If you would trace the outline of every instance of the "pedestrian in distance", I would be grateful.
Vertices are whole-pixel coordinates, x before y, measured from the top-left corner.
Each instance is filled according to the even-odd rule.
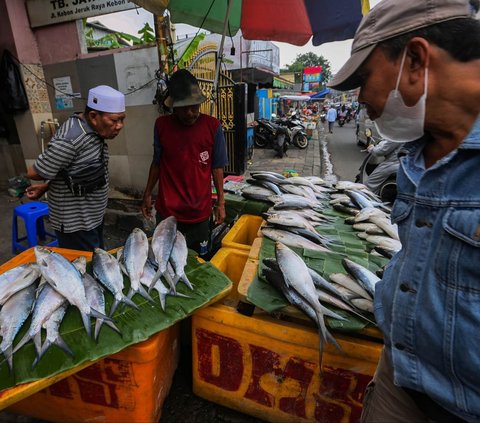
[[[385,346],[375,375],[364,396],[363,422],[480,422],[480,338],[477,331],[480,326],[480,118],[480,23],[475,17],[477,10],[468,0],[383,0],[363,18],[354,38],[351,57],[331,81],[330,86],[341,91],[360,87],[359,96],[383,138],[406,143],[401,150],[397,182],[398,195],[391,214],[393,223],[398,224],[402,250],[393,257],[376,287],[374,305],[376,320],[384,335]]]
[[[335,122],[337,118],[337,110],[333,107],[331,105],[327,111],[326,120],[327,118],[329,133],[332,134],[333,134],[333,127]]]
[[[115,138],[123,128],[125,116],[125,95],[107,85],[100,85],[89,90],[86,108],[83,113],[74,113],[57,131],[49,143],[47,148],[27,171],[27,177],[33,180],[43,180],[47,182],[32,185],[26,189],[26,196],[31,200],[39,199],[48,189],[49,219],[58,239],[59,247],[78,250],[92,251],[98,247],[104,249],[103,224],[108,198],[109,177],[108,172],[108,144],[104,141]]]
[[[212,177],[216,190],[217,198],[214,208],[215,224],[221,224],[225,218],[225,203],[223,187],[224,166],[228,164],[225,141],[221,123],[216,118],[200,113],[200,105],[207,99],[201,92],[197,79],[189,71],[182,69],[173,74],[168,85],[168,96],[165,101],[166,106],[174,110],[171,115],[164,115],[157,118],[154,127],[154,152],[143,197],[142,209],[143,217],[152,218],[152,193],[158,182],[158,193],[155,204],[158,221],[173,215],[177,220],[179,230],[185,235],[188,247],[196,251],[202,256],[208,254],[208,244],[210,233],[210,219],[212,215]]]

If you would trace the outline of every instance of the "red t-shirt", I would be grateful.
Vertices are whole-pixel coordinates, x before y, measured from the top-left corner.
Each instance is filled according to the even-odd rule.
[[[179,222],[188,223],[196,223],[208,219],[212,211],[211,188],[211,176],[213,168],[223,167],[227,163],[225,142],[220,122],[211,116],[201,114],[193,126],[184,126],[172,115],[162,116],[157,119],[155,125],[155,157],[159,162],[160,166],[158,195],[155,206],[157,211],[164,217],[175,216]]]

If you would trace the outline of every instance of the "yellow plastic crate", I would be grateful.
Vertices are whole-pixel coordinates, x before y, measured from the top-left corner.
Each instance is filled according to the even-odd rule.
[[[337,423],[359,422],[364,391],[375,371],[383,343],[334,334],[344,352],[340,352],[328,343],[325,349],[323,359],[323,375],[320,375],[318,363],[318,335],[316,329],[289,322],[276,320],[265,314],[256,314],[251,317],[244,316],[226,305],[217,304],[194,313],[192,322],[193,372],[193,388],[196,395],[214,402],[271,422],[321,422]]]
[[[262,217],[253,215],[242,215],[222,240],[222,247],[244,250],[249,251],[254,241],[258,234],[258,231],[263,221]]]

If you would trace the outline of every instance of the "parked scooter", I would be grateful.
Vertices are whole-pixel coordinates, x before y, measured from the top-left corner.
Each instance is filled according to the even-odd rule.
[[[254,143],[257,148],[273,148],[281,159],[284,156],[288,148],[289,131],[287,127],[276,124],[265,119],[256,120],[257,125],[254,128]]]
[[[294,113],[290,118],[282,118],[275,120],[274,124],[275,123],[288,128],[288,137],[287,142],[294,145],[299,148],[303,149],[307,148],[308,144],[308,140],[307,135],[305,131],[305,127]],[[274,115],[271,116],[274,117]]]
[[[368,144],[367,145],[367,155],[359,168],[359,172],[356,177],[355,182],[363,183],[371,188],[373,180],[368,180],[377,168],[373,192],[379,196],[383,201],[393,203],[395,200],[397,193],[396,177],[398,168],[398,161],[396,154],[401,146],[401,144],[397,144],[387,141],[375,141],[370,132],[370,136],[367,135]],[[368,146],[380,144],[380,142],[384,143],[385,156],[374,155],[372,152],[368,152]],[[371,132],[369,129],[366,130]]]

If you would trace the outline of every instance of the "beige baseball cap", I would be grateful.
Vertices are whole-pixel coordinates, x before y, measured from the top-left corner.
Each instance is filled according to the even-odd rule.
[[[345,64],[336,74],[327,86],[343,91],[359,87],[360,83],[355,73],[379,43],[397,36],[442,22],[455,19],[471,17],[473,13],[469,0],[383,0],[372,9],[362,20],[356,32],[352,45],[351,56]]]

